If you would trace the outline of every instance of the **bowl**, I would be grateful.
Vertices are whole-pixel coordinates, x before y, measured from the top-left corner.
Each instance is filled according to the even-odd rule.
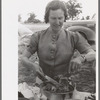
[[[74,88],[71,84],[70,87],[71,90],[63,93],[59,92],[57,92],[49,91],[45,90],[45,86],[46,85],[42,84],[40,86],[41,93],[42,93],[50,100],[64,100],[64,98],[69,99],[70,99],[72,94],[73,94]]]

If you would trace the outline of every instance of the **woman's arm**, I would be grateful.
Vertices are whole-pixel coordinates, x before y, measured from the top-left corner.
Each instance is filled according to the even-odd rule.
[[[92,48],[90,44],[88,42],[80,33],[76,32],[74,35],[75,47],[79,52],[80,52],[81,56],[79,56],[83,58],[83,61],[81,62],[87,61],[91,61],[95,60],[95,52]]]
[[[24,67],[29,67],[27,68],[33,69],[34,72],[39,71],[43,72],[40,66],[38,66],[40,65],[34,62],[31,62],[29,59],[32,54],[27,50],[26,49],[23,53],[22,57],[21,58],[21,63],[22,63]]]
[[[87,62],[91,62],[95,60],[96,54],[95,56],[95,51],[91,49],[90,51],[89,49],[89,51],[82,54],[79,54],[81,55],[77,57],[72,59],[70,62],[69,67],[69,73],[73,73],[79,71],[80,71],[80,69],[82,65],[82,63]]]
[[[35,67],[34,63],[29,60],[29,59],[31,55],[31,53],[29,51],[25,50],[22,55],[21,58],[21,60],[20,60],[24,67],[28,67],[30,69],[34,69],[35,71]]]
[[[96,59],[96,52],[94,50],[90,49],[86,52],[87,53],[81,54],[84,58],[85,61],[90,62]]]
[[[86,39],[81,35],[78,33],[76,34],[74,34],[75,48],[76,49],[80,52],[80,56],[79,56],[75,58],[70,61],[69,68],[70,72],[73,71],[74,72],[78,70],[80,70],[80,68],[83,62],[88,61],[86,62],[90,62],[94,60],[95,60],[96,54],[95,56],[95,52],[88,43]]]

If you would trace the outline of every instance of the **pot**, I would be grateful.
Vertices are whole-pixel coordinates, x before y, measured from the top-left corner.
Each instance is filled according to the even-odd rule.
[[[65,93],[58,93],[45,90],[45,87],[42,83],[40,87],[41,93],[43,93],[48,99],[49,100],[65,100],[70,99],[72,94],[73,94],[74,88],[74,87],[70,85],[71,91],[69,91]]]

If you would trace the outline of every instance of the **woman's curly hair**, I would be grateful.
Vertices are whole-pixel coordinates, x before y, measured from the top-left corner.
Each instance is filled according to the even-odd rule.
[[[45,13],[44,19],[47,24],[49,21],[49,14],[50,10],[54,10],[61,9],[64,11],[65,20],[66,22],[67,14],[67,10],[66,6],[64,2],[59,0],[54,0],[50,2],[49,2],[46,8]]]

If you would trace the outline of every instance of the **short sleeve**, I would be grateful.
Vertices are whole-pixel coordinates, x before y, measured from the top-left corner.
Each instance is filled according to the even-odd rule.
[[[73,37],[74,35],[75,48],[76,49],[81,53],[85,53],[89,50],[92,49],[90,45],[84,37],[78,32],[74,32]]]
[[[37,35],[39,35],[37,31],[36,33],[32,34],[32,35],[30,39],[29,45],[27,46],[27,50],[32,54],[36,52],[38,48],[38,46],[39,36]]]

